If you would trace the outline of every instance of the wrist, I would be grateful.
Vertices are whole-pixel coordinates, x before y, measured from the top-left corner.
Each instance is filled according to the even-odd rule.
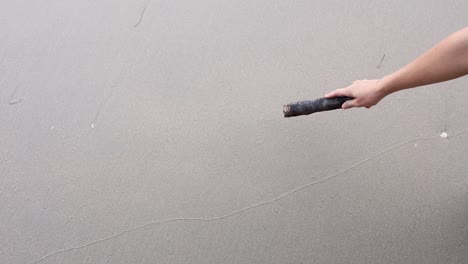
[[[392,75],[387,75],[379,80],[379,84],[377,88],[379,94],[380,94],[384,97],[394,92],[394,87],[393,83],[394,83]]]

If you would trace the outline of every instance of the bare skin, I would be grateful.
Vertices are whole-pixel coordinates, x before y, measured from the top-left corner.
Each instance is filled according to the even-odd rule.
[[[333,91],[325,95],[326,98],[341,96],[347,96],[355,98],[344,103],[341,108],[346,109],[356,107],[364,107],[369,108],[375,105],[386,96],[392,93],[405,89],[451,80],[468,74],[468,27],[465,28],[452,34],[409,64],[397,71],[381,79],[369,80],[358,80],[354,82],[350,86]]]

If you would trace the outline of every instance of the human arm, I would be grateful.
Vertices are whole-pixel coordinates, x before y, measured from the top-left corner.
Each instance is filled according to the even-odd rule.
[[[426,52],[412,62],[395,72],[381,79],[371,80],[360,80],[356,81],[350,86],[336,90],[325,95],[326,99],[339,96],[347,96],[355,98],[346,102],[342,106],[343,109],[354,107],[364,107],[369,108],[376,104],[386,96],[390,94],[401,90],[445,81],[457,78],[468,74],[468,27],[454,33]]]

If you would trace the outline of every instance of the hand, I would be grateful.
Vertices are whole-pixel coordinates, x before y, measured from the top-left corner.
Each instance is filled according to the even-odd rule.
[[[370,108],[375,105],[387,95],[382,91],[382,83],[380,78],[376,80],[358,80],[354,82],[350,86],[333,91],[325,95],[325,98],[329,98],[341,96],[347,96],[355,98],[355,99],[347,101],[342,105],[342,109],[346,109],[354,107],[363,107]]]

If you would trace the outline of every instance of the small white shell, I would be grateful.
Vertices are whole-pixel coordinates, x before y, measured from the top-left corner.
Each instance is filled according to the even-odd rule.
[[[448,134],[446,132],[442,132],[440,135],[440,137],[445,139],[448,138]]]

